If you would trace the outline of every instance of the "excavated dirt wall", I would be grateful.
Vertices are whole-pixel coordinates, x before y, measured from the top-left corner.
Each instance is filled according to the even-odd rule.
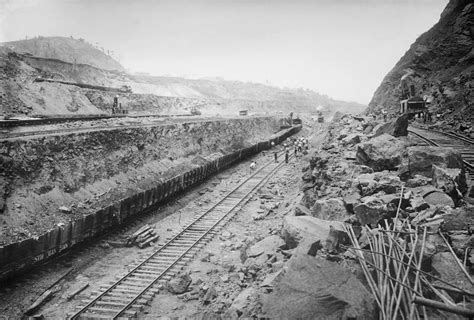
[[[94,164],[73,167],[76,172],[70,180],[78,184],[89,183],[100,178],[103,170],[109,174],[114,174],[115,170],[126,170],[132,165],[144,164],[145,159],[154,159],[158,157],[184,156],[201,151],[202,156],[219,150],[221,155],[210,160],[200,157],[200,164],[190,167],[173,177],[156,181],[145,188],[128,191],[128,196],[110,201],[91,213],[79,215],[57,224],[48,230],[0,247],[0,279],[5,278],[69,248],[74,245],[99,234],[105,230],[120,224],[126,219],[162,202],[176,194],[235,162],[255,153],[269,148],[271,142],[279,142],[300,129],[294,128],[271,135],[275,127],[275,120],[268,118],[231,121],[221,121],[181,124],[163,127],[160,135],[153,138],[135,133],[131,129],[127,129],[129,135],[109,136],[108,144],[92,144],[88,150],[81,149],[83,154],[73,154],[68,157],[62,156],[65,163],[75,157],[76,164],[94,160],[101,169],[93,168]],[[52,179],[49,183],[56,183],[65,188],[62,179],[54,179],[58,175],[52,175],[50,167],[42,165],[48,156],[57,156],[67,150],[76,150],[75,145],[71,142],[66,146],[61,143],[46,144],[41,147],[31,141],[22,141],[21,148],[8,149],[13,145],[3,145],[1,154],[5,165],[5,155],[8,150],[10,156],[7,168],[7,176],[15,172],[19,174],[18,181],[12,181],[12,186],[22,180],[36,185],[47,177]],[[128,148],[126,160],[110,161],[113,150]],[[24,154],[34,155],[34,162],[26,161]],[[50,137],[60,143],[64,137]],[[156,144],[160,145],[153,152],[149,149]],[[117,139],[122,140],[122,144],[113,146]],[[90,169],[97,173],[98,177],[88,172]],[[156,129],[154,128],[141,128],[137,131]],[[56,149],[51,146],[60,146],[64,149]],[[197,150],[197,145],[201,146],[202,150]],[[77,135],[74,139],[82,140]],[[167,146],[165,140],[172,144]],[[260,137],[266,134],[266,138]]]

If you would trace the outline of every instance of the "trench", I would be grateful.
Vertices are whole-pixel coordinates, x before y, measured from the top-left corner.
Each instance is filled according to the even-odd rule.
[[[38,265],[65,253],[81,244],[91,241],[105,234],[109,231],[128,224],[132,221],[162,205],[177,195],[201,183],[210,177],[234,164],[239,162],[262,151],[270,149],[272,143],[277,144],[301,130],[301,126],[296,126],[291,128],[280,131],[272,136],[251,145],[226,154],[160,182],[156,183],[143,191],[132,194],[94,212],[59,225],[36,237],[31,237],[22,241],[14,242],[0,248],[0,281],[10,279],[31,269]]]

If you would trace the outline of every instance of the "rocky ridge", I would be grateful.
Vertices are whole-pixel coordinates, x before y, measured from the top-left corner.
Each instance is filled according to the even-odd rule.
[[[405,74],[411,74],[415,85],[416,92],[430,102],[429,108],[440,126],[447,126],[453,129],[472,130],[474,110],[474,29],[472,25],[474,18],[474,2],[467,0],[451,0],[442,13],[439,22],[417,39],[405,54],[385,77],[375,92],[366,113],[380,113],[383,108],[392,113],[397,113],[401,94],[400,81]]]

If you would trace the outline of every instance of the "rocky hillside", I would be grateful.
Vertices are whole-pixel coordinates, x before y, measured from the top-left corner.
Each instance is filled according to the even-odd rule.
[[[247,109],[252,113],[273,113],[279,110],[285,114],[290,112],[303,113],[314,113],[319,106],[328,115],[337,111],[356,113],[362,112],[366,106],[356,103],[335,100],[327,96],[310,90],[298,89],[286,89],[255,83],[249,83],[219,79],[188,79],[176,77],[166,77],[135,75],[126,73],[121,65],[103,52],[84,41],[61,37],[39,38],[5,43],[0,48],[0,110],[2,115],[10,116],[46,114],[97,113],[109,112],[115,92],[79,88],[78,86],[62,83],[37,82],[38,78],[72,83],[106,87],[115,89],[129,86],[135,94],[121,93],[120,101],[123,107],[131,112],[166,113],[188,113],[192,107],[197,106],[203,114],[212,115],[237,114],[238,110]]]
[[[439,22],[426,32],[420,36],[390,72],[386,76],[372,98],[367,112],[379,112],[382,107],[393,113],[397,112],[400,98],[400,78],[410,71],[414,79],[415,88],[418,93],[431,101],[430,108],[432,112],[440,114],[440,120],[465,119],[468,115],[471,121],[474,114],[473,104],[474,100],[474,24],[474,3],[469,0],[451,0],[442,13]]]
[[[67,62],[77,64],[85,64],[107,70],[125,71],[123,67],[107,53],[105,49],[96,47],[82,39],[77,39],[62,37],[38,37],[32,39],[22,40],[3,43],[2,45],[7,47],[19,53],[25,53],[44,58],[58,59]]]

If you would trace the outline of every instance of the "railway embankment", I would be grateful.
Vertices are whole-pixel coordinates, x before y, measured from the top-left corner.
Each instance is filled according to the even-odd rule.
[[[105,229],[91,215],[106,208],[103,219],[120,223],[127,216],[170,196],[187,186],[195,183],[235,161],[268,147],[269,141],[279,128],[276,119],[269,117],[232,120],[193,122],[153,127],[99,131],[3,141],[1,145],[2,179],[1,248],[5,249],[8,244],[37,239],[52,229],[58,229],[58,234],[38,247],[32,244],[28,250],[42,254],[50,248],[57,247],[63,237],[67,237],[72,231],[71,221],[89,217],[85,224],[91,223],[97,227],[89,236]],[[118,218],[115,210],[127,210],[127,215]],[[163,185],[157,194],[149,195],[150,190],[156,189],[158,185]],[[0,255],[2,264],[10,262],[9,257]],[[127,208],[122,208],[122,199],[128,199]],[[281,132],[273,138],[286,134]]]
[[[338,117],[329,125],[324,143],[314,151],[303,171],[301,192],[299,202],[283,220],[281,235],[289,248],[294,248],[292,257],[271,284],[273,292],[265,300],[263,307],[272,317],[297,318],[324,316],[350,316],[367,319],[375,317],[374,310],[407,314],[425,311],[429,317],[438,318],[451,305],[459,315],[471,313],[470,306],[462,303],[463,299],[470,299],[474,290],[471,274],[474,257],[471,227],[474,222],[474,207],[468,203],[466,174],[460,152],[451,148],[420,145],[420,140],[407,134],[407,121],[399,121],[389,124],[378,123],[368,118],[347,116]],[[395,294],[405,295],[408,300],[414,295],[416,302],[398,308],[383,301]],[[438,307],[421,310],[426,297]],[[326,284],[337,283],[345,278],[343,291]],[[293,304],[295,296],[312,303]],[[389,293],[376,287],[384,282]],[[315,279],[313,285],[308,284],[308,279]],[[360,287],[360,278],[366,286]],[[335,308],[327,307],[330,302]]]

